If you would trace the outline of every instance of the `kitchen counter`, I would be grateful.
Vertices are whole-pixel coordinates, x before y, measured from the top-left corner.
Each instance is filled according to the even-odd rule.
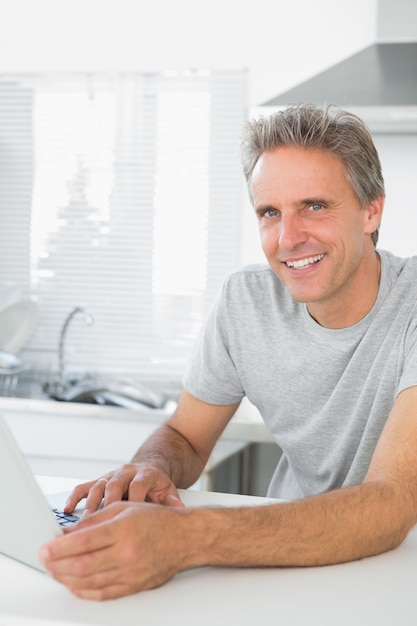
[[[39,399],[15,397],[0,397],[0,412],[7,414],[22,414],[39,415],[58,418],[62,417],[106,421],[147,423],[152,425],[164,423],[174,409],[175,404],[169,405],[164,410],[143,408],[139,410],[134,410],[111,406],[104,406],[95,404],[69,403],[60,402],[48,399]],[[257,409],[245,398],[242,402],[237,412],[222,434],[222,440],[241,440],[251,443],[271,442],[272,438],[265,426],[263,421]]]
[[[284,624],[318,626],[390,626],[395,623],[405,626],[414,626],[417,622],[417,596],[415,592],[415,582],[417,574],[417,527],[409,533],[403,544],[396,549],[381,555],[343,564],[315,567],[302,567],[228,568],[202,567],[179,573],[161,587],[104,603],[80,600],[48,576],[4,556],[0,556],[0,574],[2,585],[0,600],[0,624],[19,626],[71,626],[93,625],[102,626],[130,626],[136,622],[152,626],[165,626],[169,623],[205,626],[232,622],[243,626]],[[202,506],[208,503],[221,506],[259,504],[259,499],[238,499],[222,494],[208,494],[201,492],[189,492],[187,505]],[[67,480],[54,479],[52,483],[40,477],[44,493],[63,492],[71,487]]]

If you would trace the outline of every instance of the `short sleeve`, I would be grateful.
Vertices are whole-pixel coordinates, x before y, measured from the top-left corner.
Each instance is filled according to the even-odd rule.
[[[183,378],[183,385],[191,394],[200,399],[211,404],[225,405],[237,403],[243,398],[244,394],[235,366],[231,357],[228,342],[228,325],[233,318],[230,311],[230,304],[227,296],[228,286],[227,280],[211,308],[205,323],[202,328],[197,339],[189,360],[188,366]]]

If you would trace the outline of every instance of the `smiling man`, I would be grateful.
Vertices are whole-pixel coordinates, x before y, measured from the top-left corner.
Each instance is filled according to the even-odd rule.
[[[242,161],[268,264],[246,267],[230,276],[214,304],[191,357],[178,407],[171,419],[140,448],[131,462],[100,479],[78,486],[68,500],[67,512],[86,496],[87,515],[73,531],[43,547],[40,555],[48,572],[82,598],[109,599],[160,585],[181,570],[202,565],[239,566],[313,566],[347,561],[381,553],[400,545],[417,519],[417,258],[403,259],[375,248],[384,204],[384,186],[379,159],[368,130],[358,118],[337,108],[300,105],[248,123],[242,147]],[[190,486],[201,473],[214,445],[245,395],[255,404],[283,453],[271,481],[268,495],[287,502],[237,509],[183,508],[176,489]],[[96,511],[103,496],[105,507]]]
[[[347,179],[343,163],[320,150],[295,147],[280,147],[262,154],[256,165],[252,175],[251,188],[259,223],[262,246],[266,257],[272,269],[296,301],[306,303],[310,314],[322,325],[333,329],[352,325],[371,309],[378,292],[380,265],[370,235],[378,229],[383,207],[383,196],[378,197],[363,208]],[[355,310],[351,310],[352,300],[356,303]]]

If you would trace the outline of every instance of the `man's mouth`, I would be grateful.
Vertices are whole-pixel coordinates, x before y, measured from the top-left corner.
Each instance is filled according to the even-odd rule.
[[[294,261],[286,261],[285,263],[289,268],[300,269],[304,269],[322,260],[325,255],[321,254]]]

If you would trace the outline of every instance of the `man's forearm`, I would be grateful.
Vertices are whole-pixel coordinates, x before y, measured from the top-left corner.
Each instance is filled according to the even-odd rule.
[[[406,503],[394,488],[382,483],[368,483],[291,503],[242,508],[188,508],[153,504],[116,502],[79,522],[79,529],[50,542],[43,551],[42,560],[49,573],[81,597],[103,599],[127,594],[161,585],[181,570],[206,565],[234,567],[315,566],[344,562],[380,553],[398,546],[416,520],[415,505]],[[105,569],[103,573],[103,551],[105,555]]]
[[[170,478],[177,488],[186,488],[190,486],[198,479],[204,467],[206,460],[201,458],[193,448],[186,438],[168,424],[165,424],[153,433],[150,437],[138,450],[132,458],[133,463],[145,462],[152,465]]]
[[[387,485],[368,483],[294,502],[238,509],[196,509],[183,512],[190,517],[185,521],[187,529],[187,543],[184,547],[193,565],[247,566],[311,566],[345,562],[380,553],[398,546],[416,521],[413,511],[400,511],[404,504]]]

